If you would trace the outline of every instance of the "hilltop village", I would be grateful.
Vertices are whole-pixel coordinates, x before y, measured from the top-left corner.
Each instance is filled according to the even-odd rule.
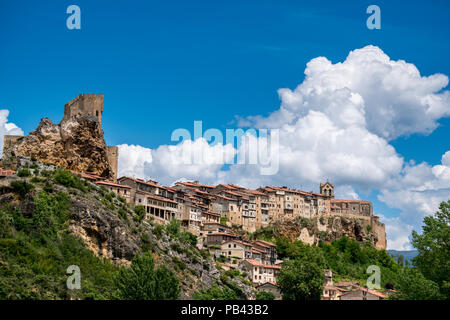
[[[75,151],[62,149],[68,157],[75,160],[48,158],[48,152],[43,152],[41,139],[44,125],[55,129],[55,124],[43,121],[38,128],[27,137],[4,136],[4,155],[22,155],[64,166],[81,177],[103,187],[121,197],[132,207],[142,206],[146,219],[162,224],[167,224],[174,219],[180,221],[182,228],[198,237],[198,248],[208,248],[225,267],[231,269],[238,268],[247,271],[255,286],[263,290],[273,291],[277,295],[276,280],[282,261],[277,259],[276,246],[272,243],[260,240],[251,241],[246,235],[280,222],[287,224],[302,219],[316,222],[319,231],[326,232],[328,227],[327,220],[340,217],[358,220],[369,230],[378,236],[374,244],[377,249],[386,249],[386,240],[385,227],[373,213],[372,205],[369,201],[359,200],[334,199],[334,185],[328,181],[320,184],[319,192],[304,191],[283,186],[266,186],[253,190],[232,184],[206,185],[197,181],[177,182],[172,186],[165,186],[152,179],[146,180],[134,177],[117,177],[118,163],[118,147],[108,147],[103,143],[97,144],[96,155],[102,165],[90,162],[83,162],[82,150]],[[65,122],[81,115],[95,116],[101,129],[103,106],[103,95],[90,94],[78,96],[73,100],[66,104],[64,117],[57,130],[65,130]],[[358,286],[347,288],[343,286],[334,286],[330,274],[328,270],[323,299],[337,299],[351,291],[353,295],[374,295],[374,298],[383,298],[375,293]],[[93,134],[103,137],[103,132],[93,128]],[[9,175],[15,172],[6,170],[0,174]],[[308,230],[304,229],[307,234],[302,238],[308,239]]]

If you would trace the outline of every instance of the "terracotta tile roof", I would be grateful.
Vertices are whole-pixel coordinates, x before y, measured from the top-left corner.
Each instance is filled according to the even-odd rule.
[[[209,236],[217,236],[222,235],[231,236],[237,238],[238,236],[238,235],[230,233],[224,232],[218,232],[214,233],[210,233],[206,235]]]
[[[256,248],[252,248],[252,252],[260,253],[264,253],[265,252]]]
[[[81,177],[90,180],[88,179],[97,180],[104,180],[104,178],[95,174],[91,172],[79,172],[72,170],[71,171],[72,173],[81,176]]]
[[[231,201],[235,201],[236,203],[237,199],[235,199],[221,195],[215,195],[215,197],[220,198]]]
[[[262,243],[268,246],[274,247],[278,247],[274,244],[263,240],[257,240],[254,242],[261,243]]]
[[[0,176],[7,177],[5,176],[9,176],[17,173],[16,172],[16,171],[8,169],[0,169]]]
[[[117,180],[119,181],[123,179],[129,179],[137,183],[139,183],[154,187],[156,187],[158,186],[156,182],[156,181],[153,180],[145,181],[141,179],[134,178],[130,177],[125,176],[121,177]],[[149,181],[153,181],[154,182],[149,182]]]
[[[212,188],[212,189],[216,187],[212,185],[198,184],[200,183],[190,182],[177,182],[177,183],[188,186],[197,187],[201,187]]]
[[[165,202],[173,203],[177,203],[177,202],[170,199],[166,198],[151,194],[147,193],[145,193],[146,196],[153,199]]]
[[[263,264],[256,260],[252,259],[245,259],[244,261],[248,262],[249,263],[254,266],[265,267],[263,268],[277,269],[281,269],[281,267],[279,266],[273,265],[269,265]]]
[[[95,182],[96,184],[105,185],[121,188],[131,189],[131,187],[126,185],[123,185],[104,180],[105,181],[97,181]]]
[[[253,190],[247,189],[245,192],[255,195],[266,196],[268,196],[264,193],[256,190]]]
[[[254,240],[253,244],[258,246],[266,248],[270,248],[270,246],[260,243],[259,243],[255,241]]]
[[[354,200],[338,199],[333,199],[332,198],[331,203],[361,203],[370,204],[370,201],[360,200]]]
[[[379,297],[383,299],[386,298],[386,295],[380,292],[362,287],[358,287],[358,288],[349,291],[342,294],[341,296],[347,295],[354,292],[361,291],[367,292],[374,295]]]
[[[323,289],[328,289],[341,291],[343,292],[352,291],[347,289],[346,289],[334,286],[335,285],[327,285],[323,287],[325,288]]]
[[[339,287],[341,286],[343,287],[350,286],[359,286],[359,283],[358,282],[342,281],[343,282],[339,282],[334,285]]]
[[[242,244],[246,246],[250,246],[251,248],[252,244],[241,240],[232,239],[234,240],[229,240],[224,242],[223,244],[229,243],[232,242],[238,243]]]

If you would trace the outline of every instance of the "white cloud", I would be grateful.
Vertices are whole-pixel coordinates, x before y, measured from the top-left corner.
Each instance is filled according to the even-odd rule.
[[[367,46],[363,48],[351,51],[345,61],[333,64],[326,57],[318,57],[309,62],[305,71],[305,80],[294,90],[284,88],[277,90],[282,101],[280,109],[271,114],[268,118],[258,116],[245,119],[259,127],[277,127],[285,123],[292,123],[299,117],[303,117],[311,110],[324,112],[335,124],[342,126],[353,124],[362,125],[366,124],[367,129],[371,132],[388,140],[413,133],[430,133],[437,127],[439,118],[450,115],[450,96],[448,91],[440,91],[448,85],[448,77],[441,74],[435,74],[427,77],[421,76],[419,71],[414,65],[401,60],[393,61],[379,48],[375,46]]]
[[[450,164],[448,161],[450,151],[447,151],[442,157],[441,164],[433,166],[426,163],[421,163],[417,165],[406,165],[398,178],[387,183],[387,188],[382,188],[378,198],[391,207],[400,209],[402,212],[399,217],[400,221],[406,224],[414,226],[418,230],[425,216],[432,214],[437,211],[441,202],[446,201],[450,199]]]
[[[155,149],[144,148],[140,146],[119,145],[119,176],[124,175],[155,179],[164,184],[170,184],[180,179],[189,180],[199,180],[208,181],[215,180],[218,173],[225,163],[230,163],[235,154],[235,149],[229,144],[217,144],[213,146],[209,145],[205,139],[201,138],[194,141],[190,140],[186,140],[176,145],[162,145]]]
[[[401,218],[397,217],[389,218],[379,214],[380,218],[385,224],[386,228],[387,242],[387,249],[402,250],[411,250],[412,248],[409,238],[413,229],[413,226],[406,224],[399,219]]]
[[[6,135],[24,135],[24,134],[23,130],[13,123],[8,122],[9,110],[3,109],[0,112],[0,156],[3,151],[3,147],[4,137]]]

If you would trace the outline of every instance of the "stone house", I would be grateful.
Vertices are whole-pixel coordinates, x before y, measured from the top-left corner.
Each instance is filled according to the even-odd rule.
[[[236,239],[232,240],[226,241],[221,245],[221,254],[228,258],[240,260],[249,259],[253,258],[252,257],[252,244],[241,240],[237,240]]]
[[[281,300],[282,296],[280,290],[280,288],[273,282],[269,282],[265,283],[258,285],[255,287],[258,292],[268,292],[272,293],[275,297],[275,300]]]
[[[123,197],[126,201],[127,203],[131,203],[131,187],[130,187],[126,185],[117,184],[109,181],[95,181],[96,184],[104,187],[111,192],[112,192],[118,196]]]
[[[209,247],[210,246],[221,246],[224,242],[241,238],[237,235],[232,233],[218,232],[216,233],[211,233],[206,235],[206,238],[205,245]]]
[[[281,268],[280,266],[274,265],[265,264],[253,259],[246,259],[241,262],[241,268],[249,273],[251,279],[254,284],[262,284],[267,282],[271,282],[275,283],[278,275]]]
[[[202,225],[201,231],[201,235],[207,235],[205,234],[220,232],[231,233],[231,227],[228,226],[217,222],[203,222]]]
[[[274,264],[277,259],[277,254],[276,245],[272,243],[265,241],[261,240],[257,240],[252,243],[254,248],[261,251],[262,252],[261,257],[261,261],[264,263],[270,264]]]
[[[143,191],[135,191],[135,205],[140,205],[144,206],[147,218],[153,218],[158,222],[163,224],[167,223],[173,219],[177,219],[178,215],[178,205],[176,201],[166,198],[162,197]]]
[[[340,296],[340,300],[382,300],[386,298],[386,295],[380,292],[373,290],[361,287],[358,288],[347,292],[342,293]]]

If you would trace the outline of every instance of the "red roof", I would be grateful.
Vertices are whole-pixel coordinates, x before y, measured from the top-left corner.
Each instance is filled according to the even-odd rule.
[[[72,170],[70,171],[74,174],[80,175],[82,178],[96,180],[104,180],[104,178],[95,174],[91,172],[79,172]]]
[[[265,244],[269,246],[276,247],[276,245],[272,243],[262,240],[258,240],[254,241],[257,242]]]
[[[370,202],[369,201],[361,200],[354,200],[338,199],[335,199],[331,200],[331,203],[361,203],[370,204]]]
[[[348,294],[359,291],[364,291],[379,297],[383,299],[386,298],[386,295],[380,292],[362,287],[359,287],[355,289],[344,293],[341,296],[347,295]]]
[[[126,185],[123,185],[115,183],[108,181],[104,180],[106,181],[99,181],[95,182],[96,184],[105,185],[116,187],[122,188],[131,189],[131,187]]]
[[[248,262],[249,263],[254,266],[257,266],[266,268],[277,269],[281,269],[281,267],[280,266],[272,265],[267,265],[263,264],[256,260],[252,259],[245,259],[244,261]]]
[[[16,172],[16,171],[8,169],[0,169],[0,176],[9,176],[17,173]]]
[[[156,182],[156,181],[153,180],[145,181],[144,180],[130,177],[128,177],[125,176],[118,179],[119,181],[123,179],[129,179],[137,183],[139,183],[154,187],[156,187],[158,186]],[[148,182],[151,181],[153,182]]]
[[[239,236],[231,233],[223,232],[217,232],[215,233],[210,233],[206,235],[209,236],[218,236],[223,235],[235,237],[237,237]]]

